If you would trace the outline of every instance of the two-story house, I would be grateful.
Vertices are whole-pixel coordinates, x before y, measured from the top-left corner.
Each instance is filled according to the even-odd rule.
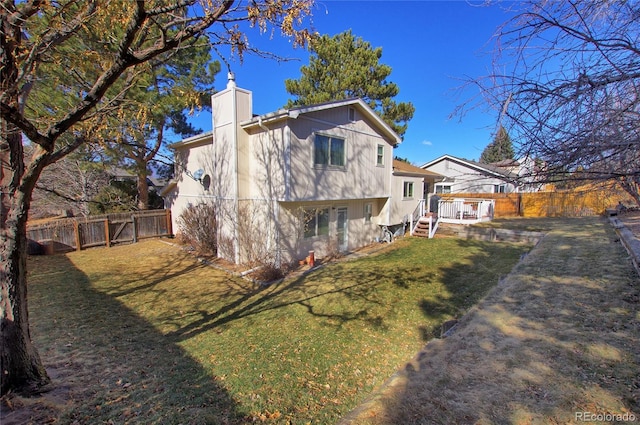
[[[175,144],[176,177],[165,191],[165,199],[175,221],[189,204],[211,201],[216,207],[218,255],[236,263],[241,263],[267,256],[279,265],[306,257],[311,250],[320,258],[335,252],[352,250],[371,243],[380,235],[380,226],[398,224],[399,211],[394,202],[411,201],[413,210],[422,196],[422,186],[413,188],[411,193],[395,193],[394,178],[423,179],[406,171],[404,176],[394,177],[393,148],[402,140],[383,120],[360,99],[341,100],[317,105],[297,107],[257,116],[252,114],[252,93],[237,86],[232,75],[226,89],[212,96],[213,131],[183,140]]]

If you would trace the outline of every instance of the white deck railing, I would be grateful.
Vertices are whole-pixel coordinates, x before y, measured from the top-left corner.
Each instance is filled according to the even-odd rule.
[[[437,213],[439,220],[445,223],[464,224],[470,224],[492,220],[495,207],[495,201],[487,199],[473,199],[452,198],[448,199],[442,199],[438,201],[438,211]]]
[[[429,237],[432,238],[435,233],[440,222],[456,224],[471,224],[493,220],[495,205],[495,200],[485,199],[477,199],[447,198],[438,201],[438,211],[433,214],[427,214],[430,212],[427,204],[424,199],[420,200],[416,208],[410,217],[410,233],[412,236],[420,218],[424,221],[428,219],[429,225]]]

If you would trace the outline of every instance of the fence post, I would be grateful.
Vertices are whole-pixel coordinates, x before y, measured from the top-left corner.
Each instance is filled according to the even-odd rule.
[[[132,219],[133,235],[133,243],[137,243],[137,233],[136,222],[136,218],[135,214],[132,214],[131,219]]]
[[[168,236],[172,236],[173,235],[172,226],[172,220],[171,211],[170,209],[166,209],[166,224],[168,235]]]
[[[104,220],[105,232],[106,247],[110,247],[110,230],[109,219],[107,215],[107,218]]]
[[[522,200],[523,198],[522,193],[519,192],[517,198],[517,214],[520,218],[521,217],[525,214],[523,214]]]
[[[74,220],[74,233],[76,244],[76,250],[79,251],[82,249],[81,244],[80,232],[80,228],[78,220],[76,220],[78,219]]]

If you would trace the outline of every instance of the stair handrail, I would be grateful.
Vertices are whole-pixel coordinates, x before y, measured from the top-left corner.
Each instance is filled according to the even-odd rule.
[[[429,239],[433,238],[438,228],[439,224],[439,219],[436,215],[435,218],[435,224],[433,220],[435,216],[430,216],[429,219],[429,236],[428,234]]]
[[[425,215],[425,199],[420,199],[416,207],[410,217],[410,235],[413,236],[415,228],[417,227],[419,219]]]

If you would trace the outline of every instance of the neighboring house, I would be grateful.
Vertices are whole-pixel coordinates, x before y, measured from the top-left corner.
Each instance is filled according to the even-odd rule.
[[[514,173],[507,167],[502,167],[491,164],[483,164],[473,161],[462,159],[449,155],[444,155],[421,166],[422,169],[445,176],[444,180],[435,183],[435,188],[434,193],[438,194],[473,193],[508,193],[518,191],[518,174]]]
[[[510,159],[490,164],[490,165],[504,170],[517,176],[518,187],[517,192],[538,192],[546,189],[546,185],[540,182],[541,168],[543,162],[539,160],[535,160],[529,157],[525,157],[518,160]]]
[[[175,227],[182,211],[189,206],[208,201],[216,205],[218,255],[236,263],[243,263],[257,260],[272,261],[278,265],[305,258],[311,250],[320,258],[336,252],[353,250],[371,243],[380,235],[380,226],[400,224],[406,211],[415,209],[422,194],[424,177],[416,171],[394,169],[393,148],[402,140],[381,118],[360,99],[343,100],[316,105],[291,108],[256,116],[252,112],[252,92],[237,87],[231,73],[227,89],[212,95],[213,131],[186,139],[174,144],[176,169],[175,178],[163,191],[166,206],[171,209]],[[404,181],[414,183],[413,189],[404,192]]]
[[[118,167],[114,167],[107,170],[107,174],[115,181],[123,181],[137,182],[137,176],[133,173],[127,170]],[[161,192],[163,188],[167,182],[163,179],[158,178],[154,176],[147,176],[147,184],[150,191]]]

